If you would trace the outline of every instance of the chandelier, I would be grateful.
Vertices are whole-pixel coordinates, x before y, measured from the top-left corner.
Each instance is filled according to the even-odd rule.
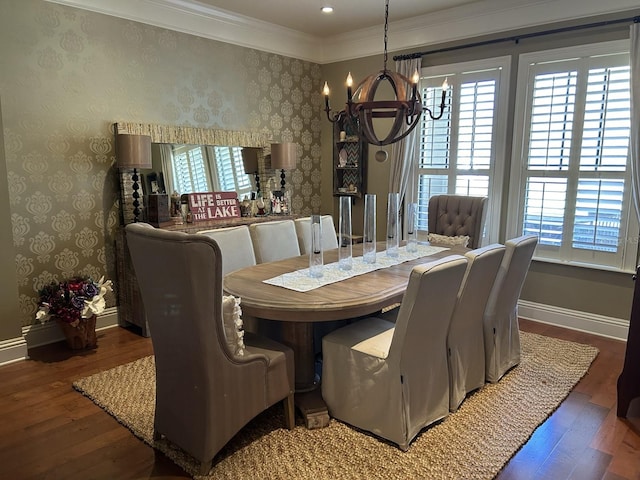
[[[389,0],[386,0],[385,7],[384,38],[384,56],[383,69],[375,74],[368,76],[352,91],[353,81],[350,72],[346,79],[347,91],[346,109],[332,115],[329,103],[329,88],[326,81],[324,85],[323,92],[325,99],[325,110],[329,121],[333,123],[345,120],[354,126],[359,136],[371,144],[381,146],[398,142],[409,134],[419,122],[422,112],[426,110],[433,121],[442,118],[447,90],[447,83],[446,78],[442,86],[442,95],[439,114],[434,115],[430,109],[422,105],[418,92],[419,73],[417,68],[411,79],[401,74],[387,70],[387,52]],[[379,139],[376,134],[373,123],[376,118],[388,118],[394,120],[389,132],[384,138]],[[377,90],[382,82],[388,82],[394,92],[395,100],[375,100]]]

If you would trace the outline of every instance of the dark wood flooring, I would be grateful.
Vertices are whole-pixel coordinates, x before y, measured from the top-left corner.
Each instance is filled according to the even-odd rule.
[[[29,350],[31,359],[0,367],[0,479],[165,479],[190,478],[183,471],[161,454],[148,447],[88,399],[73,390],[70,385],[74,380],[153,353],[150,340],[122,328],[113,328],[98,333],[98,350],[78,354],[70,352],[62,342]],[[600,353],[587,374],[553,415],[539,427],[528,442],[509,462],[497,478],[504,480],[518,479],[640,480],[640,437],[627,421],[616,418],[616,381],[623,363],[625,344],[619,341],[522,320],[522,330],[594,345],[600,349]]]

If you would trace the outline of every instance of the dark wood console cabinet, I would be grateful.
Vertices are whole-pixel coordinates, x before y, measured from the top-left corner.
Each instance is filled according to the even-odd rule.
[[[635,284],[625,358],[623,369],[618,379],[617,386],[617,415],[622,418],[626,418],[634,430],[640,434],[640,268],[639,266],[634,277]]]

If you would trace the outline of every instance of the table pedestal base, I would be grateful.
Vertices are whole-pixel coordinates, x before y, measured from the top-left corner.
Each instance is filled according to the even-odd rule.
[[[310,429],[326,427],[329,423],[329,416],[327,407],[323,400],[319,386],[320,380],[315,371],[315,358],[313,346],[313,324],[309,322],[282,322],[282,342],[294,350],[295,368],[295,403],[304,418],[306,426]]]
[[[309,429],[323,428],[328,426],[330,419],[327,407],[322,397],[320,389],[316,388],[317,389],[307,392],[295,394],[295,404],[298,409],[304,418],[306,427]]]
[[[281,327],[281,341],[292,349],[294,353],[295,373],[295,388],[296,392],[303,392],[315,389],[318,385],[318,379],[315,372],[315,359],[313,347],[313,324],[305,322],[282,322]]]

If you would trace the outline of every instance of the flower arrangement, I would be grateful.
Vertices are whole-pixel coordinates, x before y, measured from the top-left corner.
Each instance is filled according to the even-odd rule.
[[[43,323],[53,317],[74,327],[78,326],[80,322],[104,311],[106,304],[104,297],[106,293],[112,291],[112,282],[103,277],[97,282],[88,277],[76,277],[62,282],[53,282],[40,290],[40,299],[39,308],[36,314],[36,319]]]

